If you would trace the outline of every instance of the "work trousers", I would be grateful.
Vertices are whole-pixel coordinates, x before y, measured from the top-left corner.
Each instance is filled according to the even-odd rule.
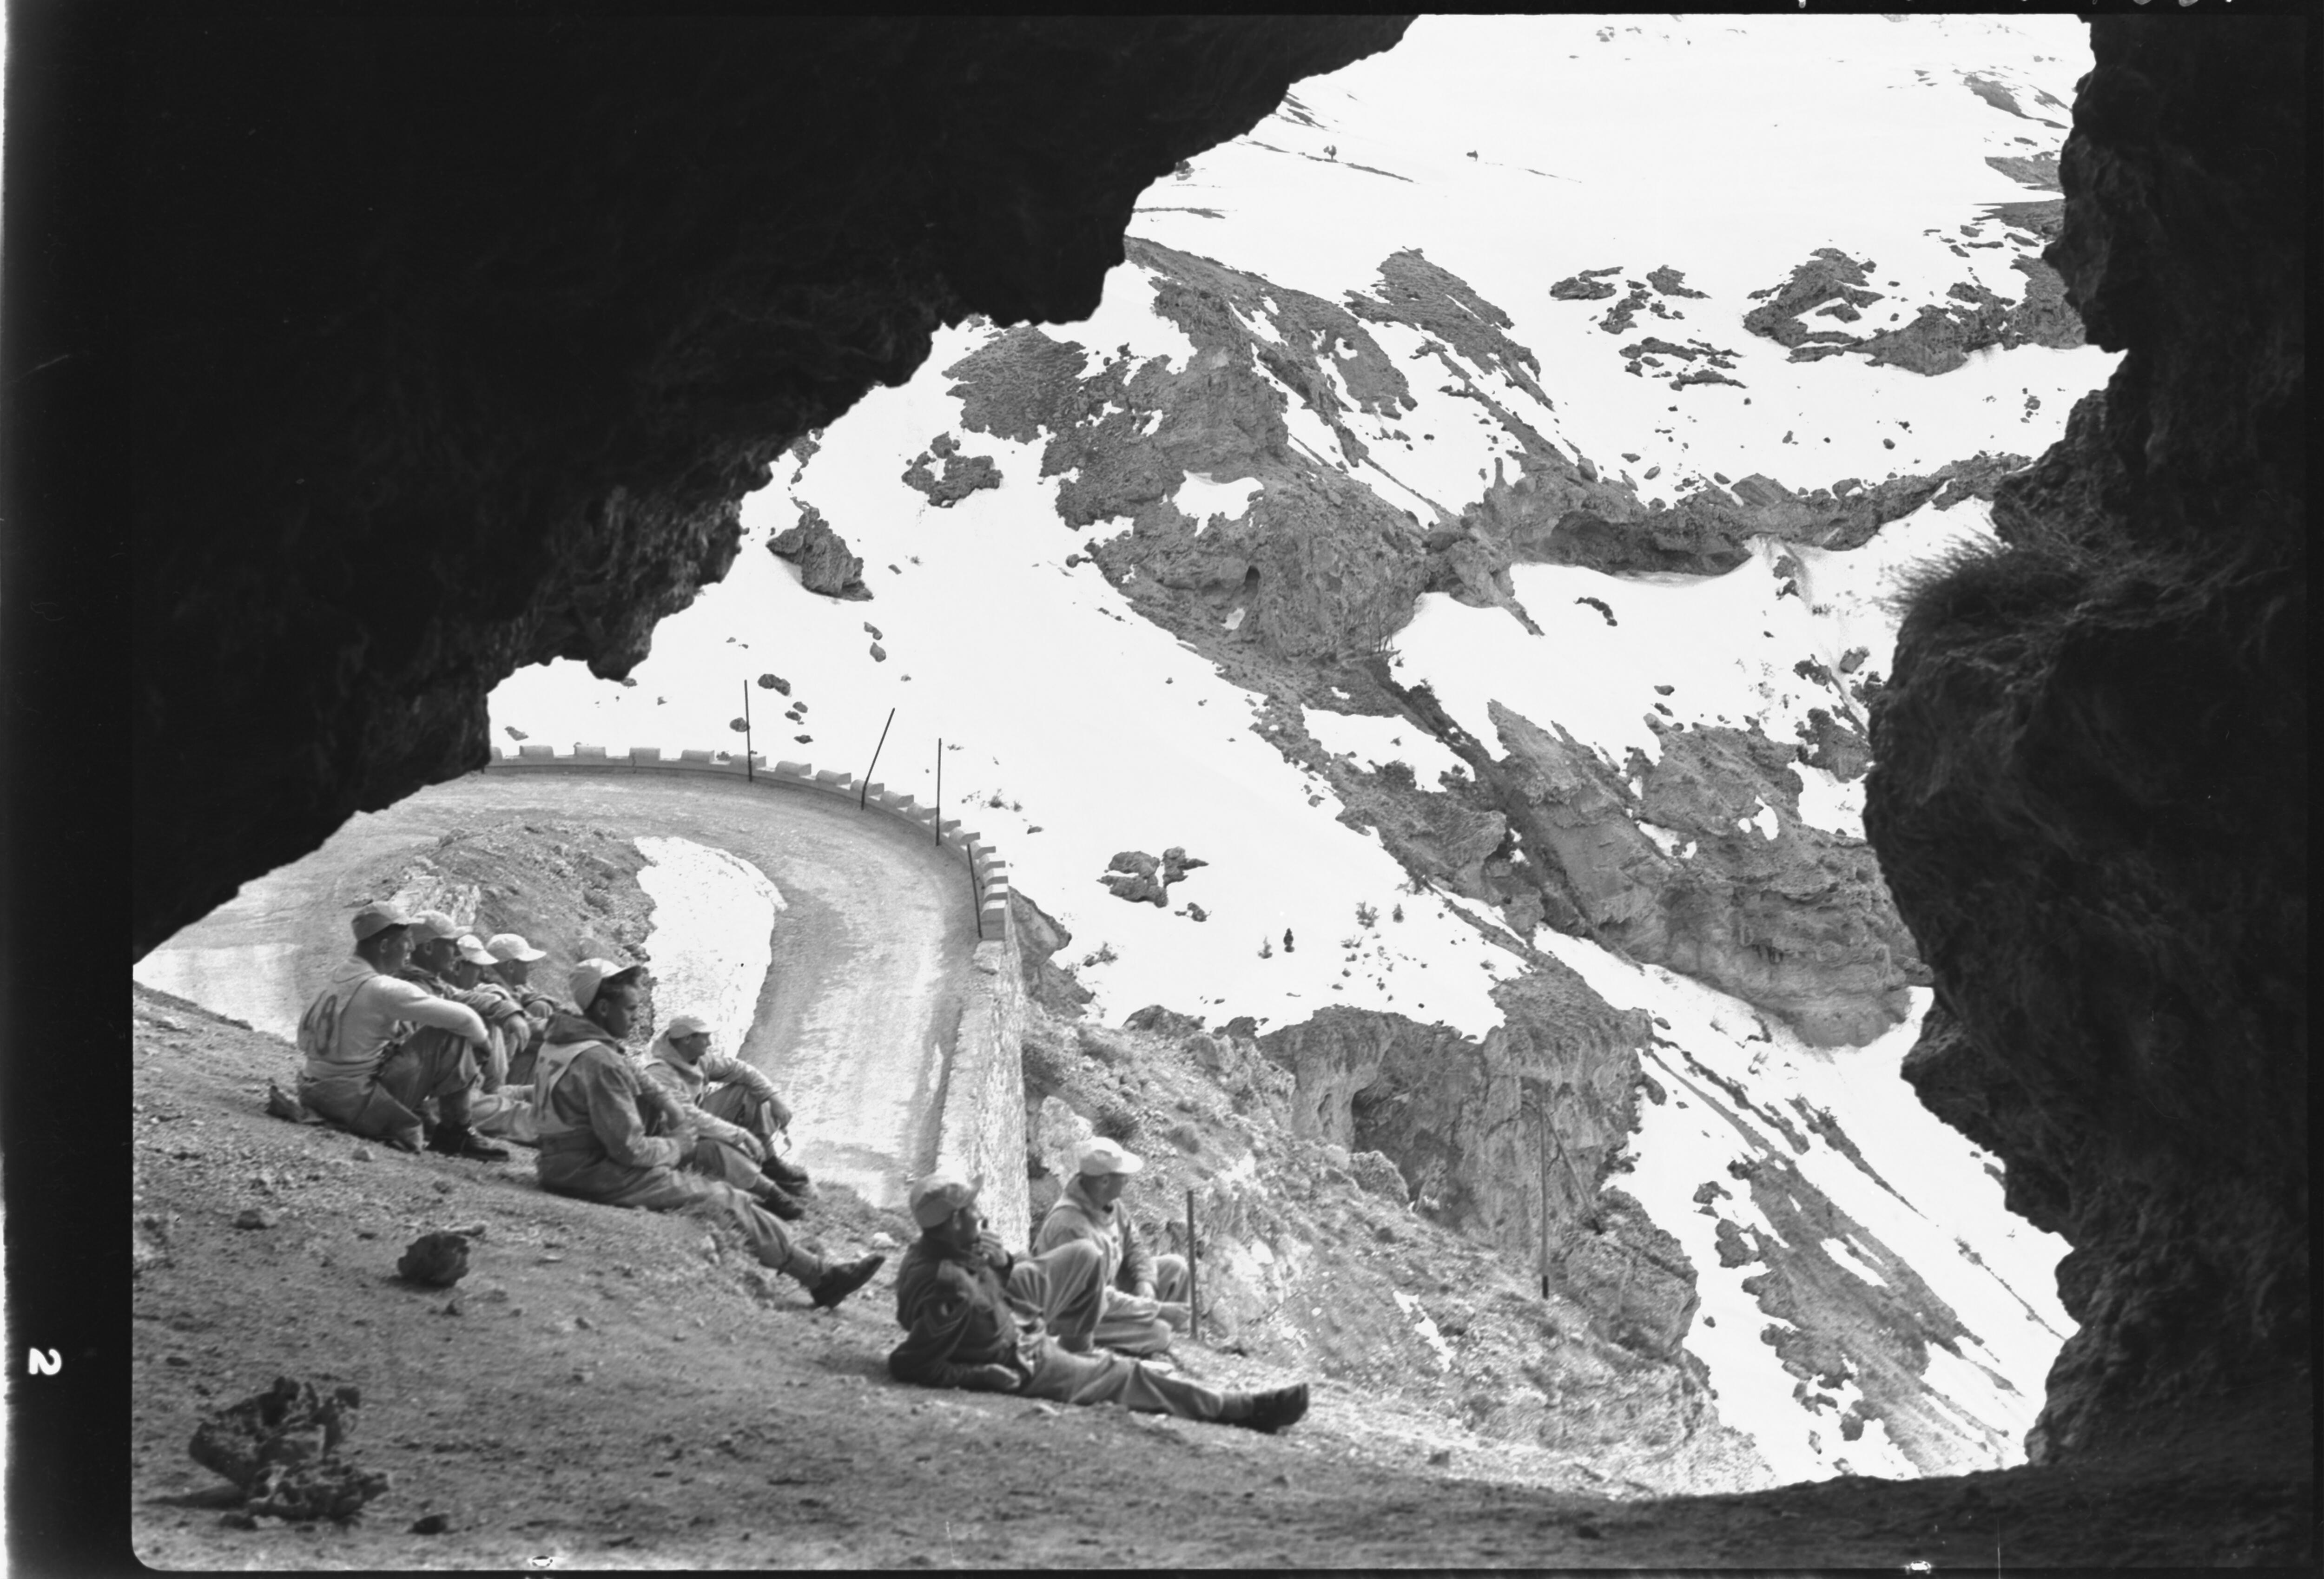
[[[1185,1259],[1172,1253],[1155,1256],[1156,1295],[1148,1299],[1110,1287],[1104,1292],[1103,1309],[1093,1334],[1095,1342],[1104,1347],[1134,1355],[1155,1354],[1169,1349],[1175,1333],[1185,1331],[1190,1324],[1188,1299],[1189,1271]]]
[[[315,1079],[302,1073],[298,1083],[300,1102],[311,1111],[355,1134],[419,1146],[423,1137],[420,1112],[432,1098],[447,1124],[468,1123],[470,1095],[478,1079],[477,1065],[467,1042],[447,1033],[422,1033],[406,1042],[367,1076],[347,1075]]]
[[[1248,1411],[1248,1398],[1157,1370],[1133,1356],[1102,1349],[1085,1354],[1067,1352],[1055,1337],[1044,1334],[1020,1348],[1020,1355],[1033,1363],[1032,1374],[1019,1390],[1025,1396],[1078,1405],[1114,1402],[1131,1409],[1209,1421],[1232,1418]]]
[[[638,1168],[618,1163],[604,1154],[544,1145],[538,1160],[538,1176],[542,1188],[549,1192],[622,1207],[726,1220],[740,1229],[752,1255],[761,1263],[812,1289],[827,1270],[818,1256],[793,1241],[783,1224],[742,1191],[722,1181],[688,1177],[666,1167]]]

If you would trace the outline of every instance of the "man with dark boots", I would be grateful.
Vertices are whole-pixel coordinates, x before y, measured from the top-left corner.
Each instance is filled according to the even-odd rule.
[[[698,1016],[681,1014],[654,1042],[644,1073],[692,1115],[699,1138],[685,1166],[743,1188],[780,1216],[794,1220],[802,1214],[794,1198],[812,1191],[804,1170],[790,1167],[775,1153],[774,1134],[788,1128],[791,1115],[765,1073],[741,1060],[711,1051],[710,1026]],[[759,1194],[762,1184],[772,1197]]]
[[[506,1150],[476,1141],[468,1129],[470,1097],[479,1084],[475,1051],[488,1043],[486,1027],[475,1011],[399,978],[410,959],[412,920],[390,904],[371,904],[354,915],[355,956],[343,962],[302,1014],[297,1042],[307,1058],[297,1085],[303,1106],[341,1127],[409,1151],[419,1151],[426,1134],[421,1115],[432,1100],[441,1115],[429,1143],[434,1150],[481,1160],[505,1160]]]
[[[433,996],[473,1009],[487,1024],[487,1042],[475,1052],[478,1067],[478,1083],[467,1095],[467,1113],[456,1131],[447,1121],[438,1123],[423,1109],[429,1151],[487,1160],[506,1160],[508,1150],[477,1138],[478,1133],[504,1128],[518,1107],[516,1100],[498,1095],[507,1071],[496,1056],[513,1023],[522,1024],[522,1010],[508,996],[456,985],[449,976],[458,959],[461,928],[446,913],[429,910],[413,917],[411,957],[400,977]],[[408,1040],[425,1051],[432,1042],[451,1033],[421,1026]]]
[[[755,1260],[800,1282],[818,1308],[833,1308],[867,1281],[885,1261],[878,1254],[828,1267],[813,1252],[795,1244],[774,1216],[731,1184],[682,1174],[675,1170],[696,1142],[687,1113],[645,1079],[619,1048],[636,1023],[641,967],[592,958],[576,967],[569,980],[576,1013],[559,1011],[547,1027],[535,1071],[533,1113],[540,1143],[537,1173],[545,1190],[617,1206],[720,1215],[741,1230]],[[653,1114],[661,1114],[679,1133],[650,1134]]]
[[[974,1204],[981,1184],[941,1168],[911,1186],[908,1207],[923,1233],[905,1254],[897,1277],[898,1320],[908,1335],[890,1354],[889,1368],[896,1379],[922,1385],[1009,1392],[1075,1404],[1117,1402],[1129,1409],[1230,1424],[1270,1434],[1303,1418],[1309,1400],[1305,1383],[1258,1391],[1227,1391],[1161,1371],[1109,1349],[1088,1352],[1102,1308],[1103,1255],[1089,1239],[1072,1239],[1038,1256],[1014,1256],[984,1226]]]

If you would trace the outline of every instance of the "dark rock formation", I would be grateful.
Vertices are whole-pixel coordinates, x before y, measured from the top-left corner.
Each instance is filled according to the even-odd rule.
[[[1620,265],[1585,271],[1554,283],[1549,293],[1554,299],[1575,300],[1600,299],[1613,297],[1618,288],[1600,277],[1620,274]]]
[[[1895,1025],[1907,1012],[1906,987],[1923,973],[1867,846],[1797,820],[1796,749],[1747,730],[1705,727],[1660,730],[1661,757],[1650,764],[1635,753],[1627,776],[1558,729],[1545,730],[1495,702],[1490,712],[1508,757],[1480,775],[1497,793],[1528,863],[1517,883],[1536,888],[1553,916],[1570,906],[1582,930],[1630,955],[1692,976],[1783,1018],[1812,1046],[1859,1045]],[[1643,822],[1684,838],[1677,854],[1665,851],[1640,829]]]
[[[1010,892],[1011,923],[1018,939],[1022,977],[1028,996],[1055,1015],[1077,1019],[1094,995],[1052,958],[1071,944],[1072,932],[1013,886]]]
[[[107,114],[65,129],[137,231],[115,297],[138,378],[124,422],[134,428],[135,757],[174,792],[136,799],[133,951],[140,954],[254,875],[310,849],[344,820],[485,760],[484,693],[519,666],[563,656],[618,678],[646,653],[653,623],[724,574],[738,546],[736,505],[796,439],[918,365],[938,323],[1081,318],[1095,307],[1138,194],[1184,158],[1250,128],[1296,80],[1393,44],[1407,18],[898,18],[466,16],[420,28],[384,15],[94,17],[118,47],[69,57],[102,64]]]
[[[770,553],[798,566],[801,583],[807,591],[827,596],[855,601],[867,601],[873,596],[862,579],[863,564],[813,505],[804,505],[798,523],[772,537],[768,544]]]
[[[938,436],[924,452],[913,461],[902,475],[902,482],[922,493],[937,508],[948,508],[978,491],[1000,487],[1001,479],[998,465],[988,456],[962,454],[957,441],[949,434]],[[941,460],[944,465],[941,476],[931,471],[930,462]]]
[[[1969,282],[1951,286],[1948,301],[1920,306],[1913,321],[1899,328],[1858,336],[1832,328],[1809,328],[1802,314],[1853,323],[1865,307],[1886,298],[1869,288],[1870,262],[1856,260],[1838,250],[1825,247],[1796,268],[1784,285],[1752,293],[1755,298],[1772,298],[1745,315],[1745,328],[1791,348],[1793,362],[1859,351],[1872,365],[1898,365],[1932,377],[1966,364],[1970,353],[1997,345],[2005,349],[2029,343],[2065,348],[2083,343],[2082,325],[2062,300],[2062,290],[2050,265],[2028,257],[2014,264],[2028,276],[2026,295],[2014,305],[1980,286]]]
[[[2129,1453],[2236,1455],[2301,1481],[2312,1454],[2308,1189],[2304,297],[2306,23],[2287,15],[2196,31],[2127,15],[2092,23],[2096,69],[2083,83],[2062,160],[2065,225],[2046,254],[2095,342],[2127,353],[2106,390],[2078,405],[2063,440],[1995,500],[2005,550],[1960,564],[1919,588],[1902,626],[1892,682],[1873,711],[1868,825],[1897,901],[1935,975],[1938,1005],[1905,1069],[1932,1109],[2005,1159],[2011,1205],[2075,1244],[2059,1273],[2061,1299],[2081,1326],[2059,1355],[2029,1450],[2037,1462]]]
[[[1862,546],[1884,525],[1933,501],[1942,510],[1969,498],[1992,499],[2002,479],[2028,464],[2025,456],[1980,454],[1945,464],[1932,473],[1894,477],[1867,489],[1853,478],[1799,493],[1762,474],[1745,478],[1725,490],[1702,482],[1669,505],[1602,514],[1590,508],[1572,508],[1553,517],[1521,488],[1494,487],[1476,510],[1517,561],[1581,565],[1614,574],[1652,572],[1719,574],[1741,564],[1750,554],[1749,540],[1757,536],[1840,551]]]
[[[1638,1057],[1648,1033],[1644,1014],[1612,1010],[1566,968],[1544,957],[1532,972],[1493,989],[1505,1023],[1479,1041],[1443,1025],[1423,1025],[1397,1014],[1331,1005],[1306,1021],[1259,1038],[1260,1053],[1296,1078],[1292,1116],[1297,1131],[1357,1151],[1382,1152],[1409,1183],[1418,1209],[1441,1223],[1495,1244],[1526,1265],[1556,1256],[1576,1237],[1592,1231],[1602,1184],[1632,1124]]]

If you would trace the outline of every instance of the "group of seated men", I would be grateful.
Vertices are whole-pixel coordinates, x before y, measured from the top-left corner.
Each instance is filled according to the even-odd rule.
[[[1111,1140],[1096,1137],[1080,1147],[1075,1178],[1043,1220],[1031,1255],[1017,1255],[986,1228],[975,1204],[982,1183],[940,1168],[913,1183],[908,1203],[921,1234],[905,1253],[896,1278],[897,1317],[908,1335],[888,1357],[893,1377],[922,1385],[1008,1392],[1073,1404],[1116,1403],[1131,1409],[1226,1423],[1271,1434],[1304,1417],[1309,1400],[1305,1383],[1258,1391],[1217,1389],[1154,1363],[1188,1322],[1185,1262],[1175,1255],[1148,1256],[1128,1214],[1114,1205],[1142,1161]]]
[[[354,950],[308,1006],[300,1026],[299,1104],[330,1123],[402,1149],[497,1161],[511,1154],[487,1134],[536,1147],[538,1180],[549,1192],[618,1206],[717,1215],[737,1226],[756,1260],[801,1283],[816,1307],[835,1308],[884,1264],[880,1254],[829,1264],[786,1232],[813,1184],[776,1151],[792,1115],[761,1071],[711,1049],[710,1027],[692,1014],[675,1017],[641,1066],[622,1050],[640,1017],[645,968],[593,957],[573,968],[564,1005],[540,993],[528,978],[545,953],[514,932],[479,941],[444,914],[371,904],[353,917]],[[1256,1391],[1215,1389],[1153,1363],[1190,1324],[1185,1261],[1148,1252],[1119,1200],[1143,1160],[1103,1136],[1078,1148],[1075,1174],[1038,1227],[1031,1254],[1015,1255],[985,1228],[975,1204],[982,1183],[940,1168],[912,1184],[908,1205],[921,1232],[899,1267],[896,1316],[908,1335],[889,1357],[898,1380],[1089,1404],[1102,1402],[1272,1432],[1302,1418],[1309,1401],[1305,1384]]]
[[[306,1060],[297,1088],[300,1105],[329,1123],[401,1148],[495,1161],[511,1155],[487,1134],[536,1147],[539,1182],[549,1191],[613,1205],[719,1215],[737,1226],[756,1260],[803,1284],[817,1307],[833,1308],[872,1277],[884,1256],[827,1264],[781,1226],[803,1216],[812,1181],[779,1156],[775,1140],[792,1116],[764,1075],[748,1063],[711,1051],[709,1026],[691,1014],[674,1018],[642,1067],[622,1051],[639,1014],[645,968],[600,958],[586,959],[570,972],[570,1003],[560,1005],[530,985],[530,967],[546,954],[513,932],[479,941],[439,912],[407,915],[391,904],[370,904],[353,917],[354,950],[304,1012],[297,1038]]]

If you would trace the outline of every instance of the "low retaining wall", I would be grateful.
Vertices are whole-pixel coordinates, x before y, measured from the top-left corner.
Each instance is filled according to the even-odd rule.
[[[559,756],[549,746],[522,745],[513,755],[496,746],[487,771],[510,773],[578,771],[707,775],[750,783],[770,793],[811,793],[844,799],[932,833],[932,840],[962,855],[973,877],[979,938],[944,1081],[936,1164],[985,1176],[986,1187],[981,1199],[992,1229],[1010,1244],[1027,1243],[1029,1235],[1021,1055],[1025,1010],[1018,943],[1010,920],[1008,866],[992,846],[953,819],[937,827],[938,809],[836,769],[816,770],[810,764],[743,757],[709,749],[685,749],[672,757],[658,748],[639,747],[616,754],[601,746],[576,745],[570,755]]]

